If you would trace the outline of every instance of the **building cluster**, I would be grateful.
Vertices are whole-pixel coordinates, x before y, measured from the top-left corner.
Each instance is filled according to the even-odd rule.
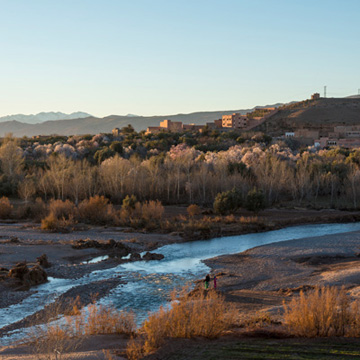
[[[215,120],[212,122],[208,122],[203,125],[188,124],[184,124],[181,122],[177,122],[167,119],[161,122],[160,121],[160,126],[154,126],[148,127],[146,133],[173,132],[193,131],[197,131],[202,132],[205,128],[215,130],[249,130],[254,127],[258,125],[263,121],[278,111],[278,109],[274,108],[262,108],[263,111],[265,111],[265,115],[261,117],[248,118],[248,116],[235,113],[227,115],[223,115],[221,119]]]
[[[300,129],[293,132],[285,132],[285,138],[293,138],[297,140],[305,145],[313,145],[317,148],[321,149],[332,146],[337,146],[347,148],[356,148],[360,147],[360,125],[352,125],[348,126],[335,126],[332,131],[328,131],[326,135],[322,136],[321,135],[319,130]]]

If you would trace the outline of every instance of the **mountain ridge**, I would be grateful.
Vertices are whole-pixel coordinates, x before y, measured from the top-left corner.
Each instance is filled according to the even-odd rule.
[[[73,135],[94,134],[102,132],[111,132],[112,129],[117,127],[120,128],[130,124],[134,127],[136,131],[144,130],[150,126],[158,126],[161,121],[168,119],[175,121],[181,121],[184,123],[204,124],[218,119],[223,115],[237,112],[244,114],[251,111],[256,108],[251,109],[210,111],[205,111],[195,112],[188,114],[163,115],[145,116],[109,115],[102,118],[91,116],[81,118],[65,120],[50,120],[34,124],[25,123],[15,120],[0,122],[0,136],[4,136],[8,133],[12,133],[13,135],[18,137],[27,136],[56,134],[61,135]],[[268,107],[266,106],[258,106],[255,108]],[[274,105],[279,107],[279,104]]]
[[[11,121],[13,120],[28,124],[34,124],[41,123],[47,121],[65,120],[69,120],[93,116],[85,112],[77,111],[79,112],[74,112],[70,114],[59,112],[42,112],[35,114],[31,114],[27,115],[23,114],[16,114],[0,117],[0,123]]]

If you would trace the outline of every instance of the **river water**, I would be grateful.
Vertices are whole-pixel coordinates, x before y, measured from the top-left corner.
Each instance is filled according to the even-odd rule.
[[[13,305],[5,309],[0,309],[0,328],[20,320],[34,313],[63,293],[75,286],[83,285],[95,281],[119,276],[128,283],[120,285],[109,293],[105,298],[101,299],[101,303],[114,305],[117,309],[132,309],[136,313],[139,323],[144,320],[150,311],[155,311],[162,305],[166,304],[170,292],[175,288],[180,288],[185,285],[205,276],[210,269],[201,261],[221,255],[238,253],[257,246],[288,240],[355,231],[360,230],[360,223],[351,223],[349,224],[328,224],[296,226],[273,231],[226,237],[168,245],[159,248],[155,252],[163,254],[165,258],[159,261],[140,261],[123,264],[110,269],[95,271],[88,275],[78,279],[60,279],[50,278],[48,283],[36,287],[37,293],[29,297],[19,304]]]

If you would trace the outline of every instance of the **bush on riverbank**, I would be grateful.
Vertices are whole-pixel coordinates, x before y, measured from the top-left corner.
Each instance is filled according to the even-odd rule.
[[[0,198],[0,219],[7,219],[11,217],[11,214],[13,207],[10,202],[8,198],[3,196],[3,197]]]
[[[351,301],[344,288],[330,287],[322,287],[308,293],[301,291],[299,297],[294,297],[289,304],[285,306],[284,320],[289,329],[292,334],[303,337],[354,336],[360,336],[360,322],[359,318],[360,312],[360,305],[359,301]]]
[[[103,196],[98,196],[97,196],[84,200],[80,203],[78,208],[79,216],[80,220],[86,223],[89,223],[103,225],[112,223],[116,222],[116,214],[113,205],[109,203],[109,200]]]
[[[127,350],[128,356],[132,359],[138,359],[139,354],[147,355],[157,350],[164,342],[166,338],[193,338],[197,337],[214,338],[218,337],[223,331],[231,327],[234,317],[235,310],[225,302],[224,296],[215,291],[200,291],[195,293],[191,296],[186,296],[186,290],[183,290],[181,300],[178,301],[174,292],[172,298],[173,302],[171,308],[167,308],[161,307],[159,311],[150,315],[148,319],[144,322],[143,326],[139,331],[141,340],[137,339],[130,342]]]

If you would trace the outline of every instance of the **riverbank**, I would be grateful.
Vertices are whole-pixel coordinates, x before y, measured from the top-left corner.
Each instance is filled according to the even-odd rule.
[[[77,250],[72,246],[82,239],[90,239],[96,241],[101,245],[105,245],[110,242],[126,247],[129,252],[136,254],[158,248],[165,245],[190,241],[178,233],[166,234],[135,232],[131,229],[108,227],[88,227],[69,233],[53,233],[41,231],[38,225],[30,223],[0,223],[0,267],[10,268],[20,261],[25,261],[30,264],[34,263],[39,255],[46,254],[52,266],[46,270],[48,275],[54,278],[77,279],[87,275],[94,271],[114,268],[118,265],[140,258],[125,259],[113,248],[105,246],[95,247],[83,247]],[[344,212],[331,210],[309,211],[303,209],[289,210],[270,209],[263,212],[259,215],[260,222],[269,224],[265,227],[247,227],[249,232],[258,232],[276,229],[290,225],[309,223],[319,223],[355,221],[360,214],[355,212]],[[36,287],[26,291],[13,291],[17,288],[0,281],[0,288],[2,295],[0,299],[0,309],[20,302],[36,292]],[[222,235],[242,234],[243,227],[231,223],[222,225]],[[95,281],[88,284],[88,292],[95,294],[100,298],[107,294],[100,282]],[[268,298],[277,303],[282,300],[277,295],[267,294]],[[72,293],[75,297],[82,293],[81,286],[73,288]],[[228,283],[227,275],[220,275],[219,280],[224,284]],[[89,263],[92,259],[101,259],[105,256],[108,258],[104,261]],[[175,208],[171,208],[167,217],[175,215]],[[232,270],[224,269],[223,273],[232,273]],[[241,216],[248,216],[245,211]],[[245,268],[238,271],[247,271]],[[255,305],[259,300],[254,300]]]
[[[276,315],[281,307],[282,303],[298,292],[300,288],[307,289],[320,284],[348,284],[355,297],[359,293],[357,278],[359,278],[357,253],[360,249],[359,231],[342,235],[332,235],[288,241],[270,245],[260,246],[236,255],[228,255],[206,260],[205,263],[213,269],[212,273],[218,275],[218,286],[220,291],[224,293],[226,300],[235,304],[244,315],[266,310]],[[16,231],[19,236],[21,232],[26,232],[28,238],[18,237],[16,241],[5,238],[1,239],[0,252],[7,254],[4,258],[10,259],[21,254],[33,260],[40,255],[39,249],[47,249],[50,262],[53,262],[53,267],[47,270],[67,278],[74,278],[78,269],[77,276],[81,277],[96,269],[109,269],[126,260],[113,258],[94,264],[89,264],[85,261],[100,255],[107,254],[108,250],[92,248],[79,249],[73,249],[71,245],[78,239],[84,238],[84,232],[61,234],[46,234],[39,232],[43,236],[54,235],[53,240],[47,240],[43,238],[36,240],[38,230],[16,224],[6,224],[7,230]],[[147,250],[170,243],[184,242],[177,234],[167,235],[125,233],[119,230],[113,229],[93,228],[92,233],[93,238],[97,238],[99,242],[104,242],[113,238],[115,242],[126,244],[135,251]],[[72,288],[71,295],[75,297],[77,293],[81,293],[85,287]],[[107,284],[102,283],[100,291],[106,293]],[[91,282],[86,288],[88,294],[91,287]],[[113,282],[114,286],[121,278]]]
[[[212,274],[217,276],[218,289],[223,293],[228,301],[234,303],[244,313],[258,311],[266,311],[281,317],[282,304],[294,295],[298,294],[300,290],[307,291],[312,289],[316,286],[344,286],[353,297],[360,297],[360,230],[351,233],[337,234],[286,241],[256,247],[238,254],[220,256],[212,259],[204,260],[205,264],[212,269]]]

